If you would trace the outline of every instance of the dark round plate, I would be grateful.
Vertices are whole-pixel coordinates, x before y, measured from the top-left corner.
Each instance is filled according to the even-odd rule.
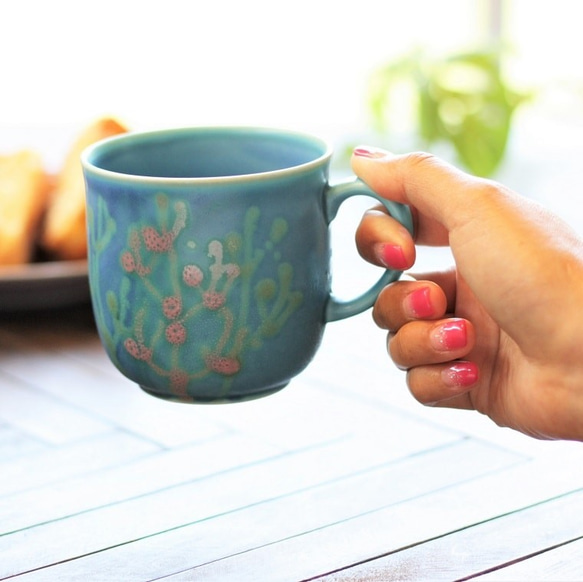
[[[6,266],[0,267],[0,312],[61,308],[90,302],[87,260],[78,261],[48,261],[15,266]]]

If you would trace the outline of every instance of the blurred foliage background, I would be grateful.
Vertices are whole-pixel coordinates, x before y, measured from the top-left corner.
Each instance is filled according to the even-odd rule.
[[[476,52],[456,54],[442,58],[432,58],[419,50],[378,69],[371,77],[368,102],[374,129],[379,135],[390,136],[393,120],[407,109],[413,134],[418,137],[418,149],[429,149],[441,143],[451,143],[460,163],[473,173],[482,176],[490,176],[497,170],[505,155],[515,110],[527,99],[527,94],[514,91],[504,77],[502,64],[503,50],[490,49]],[[405,100],[407,107],[401,106]]]

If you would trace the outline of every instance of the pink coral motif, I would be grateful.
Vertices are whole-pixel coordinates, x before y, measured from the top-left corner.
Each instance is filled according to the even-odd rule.
[[[131,355],[138,360],[145,361],[149,361],[152,356],[152,350],[148,348],[142,344],[137,342],[132,338],[127,338],[124,343],[124,346],[130,355]]]
[[[122,266],[125,271],[131,273],[136,269],[136,265],[134,257],[128,250],[122,254],[121,259]]]
[[[132,338],[129,338],[125,340],[124,345],[129,354],[133,356],[134,358],[139,359],[139,354],[140,352],[139,347],[136,341]]]
[[[235,264],[230,263],[224,266],[227,277],[230,279],[234,279],[240,275],[240,270],[239,266]]]
[[[143,266],[140,262],[136,266],[136,270],[137,274],[143,277],[151,273],[151,269],[152,268]]]
[[[171,248],[174,240],[174,236],[172,232],[167,232],[160,234],[152,227],[144,227],[142,230],[142,235],[147,249],[153,252],[160,253],[168,252]]]
[[[170,373],[170,383],[173,389],[185,392],[188,384],[189,378],[187,373],[181,370],[172,370]]]
[[[144,276],[148,275],[151,271],[151,267],[146,267],[142,264],[138,254],[137,259],[131,252],[127,251],[122,254],[121,259],[122,266],[125,271],[129,273],[136,272],[140,276]]]
[[[219,356],[215,354],[207,357],[205,360],[207,367],[213,371],[219,374],[228,376],[233,375],[239,372],[241,367],[240,361],[233,357]]]
[[[182,310],[182,302],[180,296],[169,296],[163,299],[162,306],[163,312],[165,316],[169,319],[174,319],[179,316]]]
[[[130,246],[134,251],[139,252],[141,245],[141,243],[139,235],[137,231],[136,230],[132,230],[130,234]]]
[[[177,345],[183,344],[186,340],[186,330],[182,323],[178,322],[174,322],[167,326],[165,331],[165,335],[168,342],[172,344]]]
[[[203,304],[207,309],[212,310],[217,310],[221,308],[225,304],[226,300],[225,294],[219,292],[213,291],[209,291],[203,294]]]
[[[199,267],[195,265],[186,265],[183,270],[183,279],[186,284],[191,287],[198,287],[202,282],[204,277],[203,273]]]
[[[181,230],[185,227],[186,223],[186,206],[183,202],[179,201],[175,203],[174,208],[176,212],[176,217],[175,222],[172,228],[173,236],[177,236]]]

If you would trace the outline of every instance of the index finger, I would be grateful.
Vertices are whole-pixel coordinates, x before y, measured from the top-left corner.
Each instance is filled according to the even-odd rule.
[[[485,180],[471,176],[438,158],[432,155],[420,152],[402,155],[393,155],[383,150],[364,146],[355,149],[352,158],[352,166],[355,173],[374,191],[386,198],[413,206],[419,212],[417,241],[423,244],[442,245],[447,239],[447,233],[472,220],[476,215],[475,205],[479,203]]]

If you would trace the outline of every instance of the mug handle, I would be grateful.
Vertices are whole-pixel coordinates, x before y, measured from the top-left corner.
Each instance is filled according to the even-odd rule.
[[[413,224],[411,212],[408,206],[385,199],[374,192],[363,182],[359,179],[351,179],[351,180],[328,187],[325,197],[328,225],[335,218],[342,203],[350,197],[362,195],[369,196],[380,202],[387,210],[391,216],[397,220],[413,234]],[[325,322],[331,322],[347,318],[360,313],[371,307],[382,289],[388,284],[398,279],[403,272],[387,269],[376,283],[369,289],[354,299],[346,301],[342,301],[330,295],[325,312]]]

